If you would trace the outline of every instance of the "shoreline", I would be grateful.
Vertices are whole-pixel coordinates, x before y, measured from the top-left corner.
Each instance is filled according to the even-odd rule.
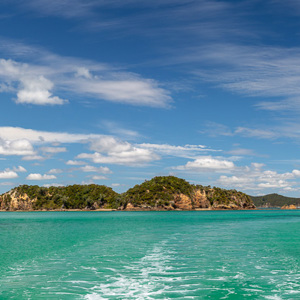
[[[50,210],[45,210],[47,209],[39,210],[0,210],[0,212],[109,212],[113,211],[124,212],[170,212],[175,211],[173,212],[178,212],[182,211],[183,212],[204,211],[248,211],[261,210],[256,208],[252,209],[215,209],[205,208],[201,209],[197,208],[198,209],[188,210],[175,209],[173,210],[161,210],[153,209],[155,210],[145,209],[128,210],[108,209],[97,209],[93,210],[79,209],[66,209],[60,210],[62,209]]]

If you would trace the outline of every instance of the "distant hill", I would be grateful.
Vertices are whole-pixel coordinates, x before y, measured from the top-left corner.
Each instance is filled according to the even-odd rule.
[[[281,207],[287,205],[291,205],[293,204],[297,206],[300,206],[300,198],[295,198],[283,196],[275,193],[274,194],[270,194],[262,196],[250,196],[252,200],[256,207]]]

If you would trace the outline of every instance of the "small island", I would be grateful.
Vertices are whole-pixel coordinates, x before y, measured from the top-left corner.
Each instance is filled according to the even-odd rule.
[[[135,186],[124,193],[118,194],[109,187],[102,185],[91,184],[89,185],[74,185],[48,188],[35,185],[21,185],[1,195],[0,196],[0,209],[3,211],[37,211],[60,210],[112,210],[135,211],[146,211],[185,210],[228,210],[255,209],[255,206],[249,196],[241,192],[234,190],[227,190],[215,187],[189,184],[186,180],[178,178],[174,176],[159,176]]]

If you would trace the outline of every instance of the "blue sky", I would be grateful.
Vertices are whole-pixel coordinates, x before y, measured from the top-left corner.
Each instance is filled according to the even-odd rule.
[[[299,156],[300,130],[299,118],[300,110],[300,3],[294,0],[209,1],[167,0],[153,1],[53,0],[5,0],[0,2],[0,86],[1,108],[0,131],[0,193],[20,184],[36,184],[41,186],[97,183],[113,187],[118,193],[157,175],[175,175],[194,183],[240,190],[252,195],[275,193],[299,197],[300,183],[300,160]]]

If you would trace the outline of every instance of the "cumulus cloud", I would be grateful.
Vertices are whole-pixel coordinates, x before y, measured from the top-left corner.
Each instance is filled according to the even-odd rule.
[[[78,158],[83,159],[89,159],[96,163],[116,164],[134,166],[143,164],[151,162],[151,161],[159,159],[159,157],[155,154],[143,149],[140,149],[133,147],[133,149],[129,151],[110,154],[108,155],[103,155],[97,152],[96,152],[92,154],[87,153],[83,153],[78,155]]]
[[[48,188],[53,186],[54,187],[59,187],[64,186],[64,184],[56,183],[49,183],[47,184],[43,184],[43,187],[47,187]]]
[[[68,165],[73,165],[71,166],[78,165],[83,165],[86,163],[83,161],[69,160],[65,163]]]
[[[0,154],[3,155],[17,155],[21,156],[28,155],[33,155],[36,153],[35,152],[32,145],[28,140],[23,138],[14,140],[6,140],[1,138],[1,132],[0,134]]]
[[[18,63],[14,61],[10,60],[0,59],[0,77],[4,80],[6,84],[11,84],[16,82],[18,86],[16,89],[17,93],[16,103],[23,103],[41,105],[60,105],[65,103],[67,101],[55,96],[53,96],[51,92],[54,86],[53,82],[46,78],[42,75],[37,73],[37,68],[22,63]]]
[[[10,179],[17,178],[18,176],[18,174],[16,172],[9,169],[5,169],[4,171],[0,171],[0,179]]]
[[[299,185],[296,181],[300,176],[300,170],[294,170],[291,172],[279,173],[275,171],[269,170],[263,170],[264,164],[252,163],[250,167],[241,168],[237,170],[237,174],[232,176],[227,176],[223,175],[218,179],[218,183],[225,187],[236,188],[244,190],[255,190],[276,189],[293,190],[295,185]]]
[[[17,94],[16,103],[23,103],[39,105],[61,105],[67,102],[67,100],[64,100],[56,96],[53,96],[51,92],[50,92],[53,88],[54,84],[43,76],[37,77],[30,77],[20,78],[21,86]]]
[[[89,159],[95,163],[99,163],[116,164],[133,166],[140,165],[151,162],[151,161],[160,159],[160,157],[151,150],[140,148],[142,147],[137,147],[127,142],[122,141],[113,137],[108,136],[104,136],[104,137],[97,139],[91,141],[90,149],[97,152],[91,153],[82,153],[77,156],[78,159]]]
[[[186,165],[175,167],[175,169],[180,170],[192,171],[197,172],[204,172],[206,171],[217,172],[221,171],[224,172],[232,170],[236,167],[235,166],[233,162],[228,160],[216,158],[209,156],[202,156],[204,157],[199,157],[193,161],[190,161],[186,163]]]
[[[28,180],[38,180],[36,181],[43,180],[49,180],[56,179],[56,176],[55,175],[51,175],[45,174],[44,175],[37,173],[33,173],[29,174],[26,178]]]

